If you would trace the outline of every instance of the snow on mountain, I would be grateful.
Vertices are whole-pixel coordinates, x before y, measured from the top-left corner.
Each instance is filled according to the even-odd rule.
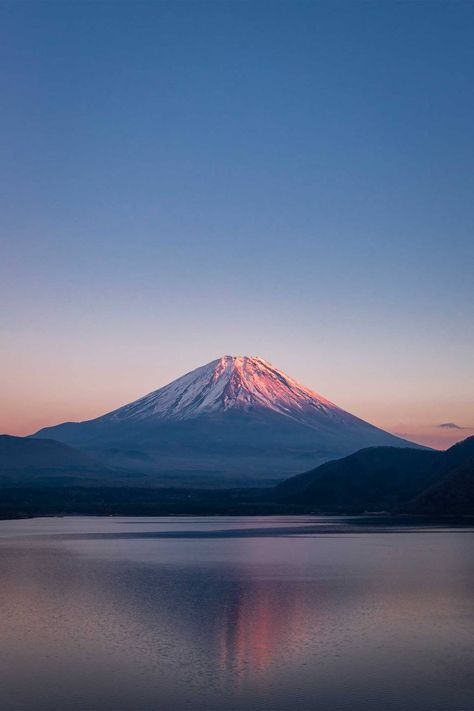
[[[207,414],[225,412],[232,409],[246,411],[256,408],[270,409],[280,414],[310,426],[322,417],[342,421],[351,416],[326,399],[300,384],[260,357],[225,356],[196,369],[165,386],[105,416],[119,421],[134,420],[138,421],[154,417],[166,419],[184,420]]]

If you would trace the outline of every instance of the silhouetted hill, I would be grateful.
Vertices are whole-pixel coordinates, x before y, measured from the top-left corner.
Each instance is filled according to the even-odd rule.
[[[406,512],[417,514],[443,515],[474,515],[474,458],[460,464],[445,478],[420,494],[406,508]]]
[[[472,436],[455,444],[448,449],[442,452],[435,465],[437,474],[440,478],[445,476],[452,472],[456,467],[472,457],[474,457],[474,436]]]
[[[344,514],[383,511],[436,517],[445,516],[456,517],[474,513],[474,437],[456,445],[445,452],[384,447],[368,448],[339,460],[326,463],[315,469],[287,480],[274,488],[205,489],[187,488],[150,488],[150,482],[122,471],[105,469],[83,453],[65,445],[49,440],[32,440],[5,436],[0,438],[0,517],[55,515],[78,513],[101,515],[157,515],[180,514],[203,515],[247,515],[323,513],[340,513]]]
[[[474,456],[474,437],[471,437],[443,452],[383,447],[368,448],[344,458],[324,464],[308,472],[293,477],[274,488],[276,500],[290,504],[313,505],[315,509],[324,512],[384,511],[407,510],[421,513],[428,510],[428,501],[433,512],[436,506],[441,513],[443,495],[449,499],[449,513],[456,514],[456,501],[460,502],[461,496],[456,494],[456,488],[462,486],[466,489],[465,497],[469,498],[470,467],[468,463]],[[460,504],[459,513],[470,508],[468,503]]]
[[[469,514],[474,515],[474,437],[470,437],[452,447],[443,454],[436,467],[438,478],[436,482],[408,503],[405,510],[411,513],[441,515],[461,515]]]
[[[361,450],[344,458],[324,464],[308,472],[295,476],[274,488],[277,499],[292,504],[310,504],[322,511],[371,511],[392,510],[413,497],[435,481],[438,476],[433,467],[441,453],[428,450],[405,449],[389,447],[375,447]]]

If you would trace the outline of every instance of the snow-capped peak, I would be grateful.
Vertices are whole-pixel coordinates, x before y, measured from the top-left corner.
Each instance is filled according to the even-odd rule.
[[[321,419],[343,419],[353,417],[326,399],[302,385],[260,357],[234,356],[226,355],[192,371],[161,388],[105,416],[119,421],[130,420],[138,421],[150,418],[169,420],[184,420],[204,415],[220,413],[235,409],[245,411],[262,408],[276,412],[310,426],[321,425]]]

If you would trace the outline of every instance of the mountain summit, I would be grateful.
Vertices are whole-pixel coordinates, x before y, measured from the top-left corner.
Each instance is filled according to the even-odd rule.
[[[105,416],[121,422],[157,418],[180,420],[235,410],[245,412],[255,409],[267,409],[309,426],[317,426],[318,422],[325,421],[329,418],[340,420],[350,416],[331,402],[302,385],[260,357],[234,356],[224,356],[181,377],[169,384]]]
[[[354,416],[296,381],[260,357],[223,356],[124,406],[93,420],[80,423],[67,423],[41,430],[34,436],[51,438],[88,449],[111,465],[125,468],[136,476],[141,473],[162,483],[229,485],[265,480],[276,481],[331,459],[347,455],[363,447],[382,445],[417,447]]]

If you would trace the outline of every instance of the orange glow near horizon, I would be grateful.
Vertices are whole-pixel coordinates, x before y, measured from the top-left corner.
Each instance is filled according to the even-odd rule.
[[[134,400],[193,369],[193,364],[176,362],[173,368],[157,368],[151,366],[147,369],[115,364],[95,363],[93,368],[81,360],[74,369],[71,364],[61,369],[54,361],[39,361],[36,372],[29,370],[20,361],[16,378],[7,378],[3,370],[4,381],[1,385],[2,399],[0,411],[0,433],[21,436],[32,434],[42,428],[69,421],[80,421],[92,419]],[[431,402],[411,402],[408,392],[404,399],[391,397],[390,390],[382,402],[379,391],[384,384],[380,383],[378,389],[354,389],[352,381],[340,381],[338,392],[333,381],[330,400],[346,410],[388,431],[415,442],[439,449],[446,449],[454,443],[474,434],[474,424],[470,402],[453,403],[435,399]],[[299,377],[297,381],[316,380],[315,374]],[[455,423],[456,427],[440,428],[440,423]],[[304,386],[309,393],[313,390]],[[10,372],[14,366],[10,362]]]

